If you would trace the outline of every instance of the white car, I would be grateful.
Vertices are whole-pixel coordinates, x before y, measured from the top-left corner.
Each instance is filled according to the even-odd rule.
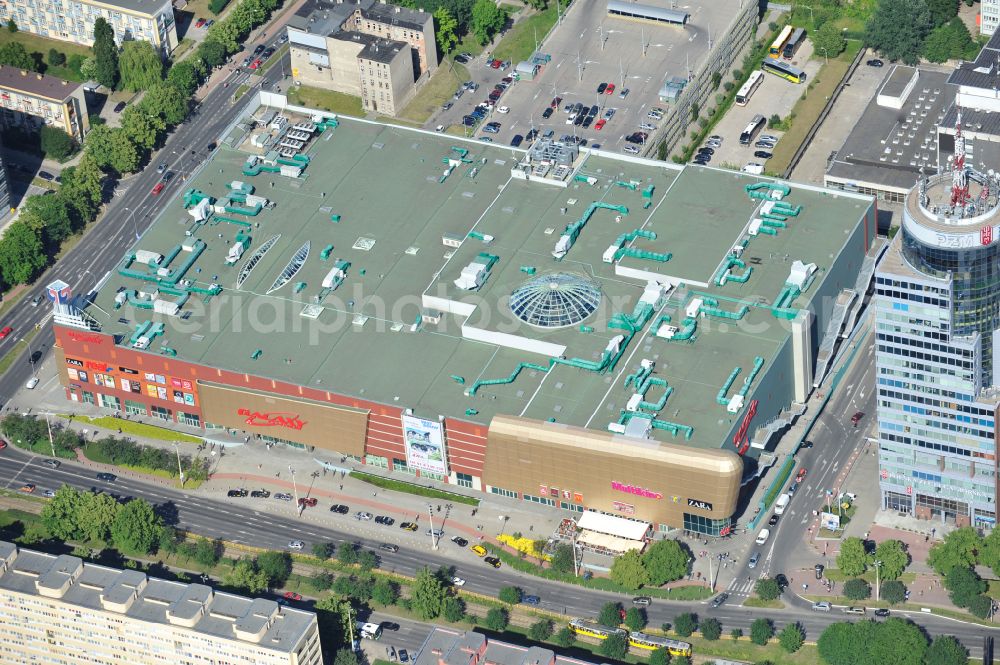
[[[454,577],[453,577],[451,581],[453,585],[457,587],[461,587],[465,585],[467,581],[462,578],[456,576]]]
[[[275,499],[285,501],[292,501],[292,495],[287,493],[276,493],[274,496]]]
[[[366,512],[358,512],[355,516],[356,519],[362,521],[368,521],[373,519],[373,514]]]
[[[624,149],[625,152],[631,154],[637,154],[641,151],[638,147],[630,144],[625,146]]]
[[[300,551],[304,549],[304,542],[297,540],[293,540],[288,543],[288,549],[296,550]]]
[[[769,529],[765,528],[760,531],[755,541],[756,544],[761,545],[765,544],[769,537],[770,533]]]
[[[38,377],[31,377],[25,385],[26,389],[34,389],[38,385],[39,381]]]
[[[437,127],[436,125],[435,131],[440,133],[444,131],[444,125],[438,125]]]
[[[497,110],[498,113],[502,114],[506,114],[510,112],[510,108],[507,106],[500,106]]]

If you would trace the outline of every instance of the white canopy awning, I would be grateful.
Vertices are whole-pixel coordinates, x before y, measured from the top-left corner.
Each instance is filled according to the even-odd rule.
[[[592,511],[585,511],[577,522],[577,527],[583,530],[606,534],[635,541],[641,541],[651,526],[647,523],[636,521]]]
[[[645,543],[643,542],[590,531],[584,531],[578,538],[578,542],[584,546],[597,551],[609,554],[623,554],[632,550],[642,549]]]

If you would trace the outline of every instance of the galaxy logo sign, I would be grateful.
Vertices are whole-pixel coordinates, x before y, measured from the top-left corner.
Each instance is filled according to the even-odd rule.
[[[404,432],[406,459],[409,468],[441,475],[448,475],[446,453],[445,449],[443,427],[440,422],[426,420],[403,414],[401,418]]]

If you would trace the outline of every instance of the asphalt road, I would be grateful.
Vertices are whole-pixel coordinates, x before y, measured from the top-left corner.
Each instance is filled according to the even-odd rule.
[[[290,505],[287,514],[269,514],[256,510],[244,500],[218,500],[122,477],[112,484],[96,480],[94,472],[67,461],[55,470],[41,465],[42,459],[11,447],[0,453],[0,476],[4,487],[16,489],[25,483],[35,484],[41,490],[67,484],[78,488],[103,490],[121,497],[143,497],[157,505],[164,514],[171,515],[179,527],[205,536],[252,544],[259,547],[286,549],[291,540],[305,541],[307,551],[314,542],[353,542],[378,554],[383,569],[412,576],[425,566],[447,565],[467,581],[466,590],[495,595],[503,586],[520,586],[526,593],[540,596],[543,609],[574,616],[595,616],[604,602],[613,601],[628,603],[631,598],[618,594],[588,590],[521,574],[506,567],[494,571],[469,551],[461,552],[459,561],[433,552],[429,544],[401,547],[397,553],[380,552],[377,547],[382,541],[348,535],[338,529],[296,519]],[[715,610],[704,604],[670,602],[657,599],[647,611],[651,625],[672,622],[676,614],[694,609],[701,616],[716,616],[728,630],[737,626],[747,630],[753,619],[762,615],[762,611],[726,604]],[[766,610],[766,616],[773,618],[779,628],[790,621],[799,621],[814,640],[827,624],[845,619],[844,614],[812,612],[807,605],[793,601],[787,610]],[[914,618],[932,634],[953,634],[977,654],[986,631],[983,627],[917,613]],[[445,539],[440,548],[457,548]],[[388,540],[397,527],[385,531]]]

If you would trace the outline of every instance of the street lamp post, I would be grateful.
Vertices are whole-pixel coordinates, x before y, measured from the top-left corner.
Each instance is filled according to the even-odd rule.
[[[828,52],[826,48],[824,47],[817,47],[824,52],[824,58],[825,64],[828,64]]]
[[[173,447],[174,445],[177,460],[178,472],[180,487],[183,488],[184,482],[184,475],[182,470],[180,454],[179,453],[179,442],[172,442]]]
[[[433,511],[433,507],[431,504],[427,504],[427,506],[430,524],[430,534],[432,546],[432,549],[437,550],[438,546],[437,540],[434,533]]]
[[[499,536],[503,536],[505,528],[507,522],[509,518],[509,516],[504,515],[500,515],[499,518],[502,522],[501,532],[500,532]]]
[[[709,556],[708,558],[710,570],[709,579],[709,585],[710,591],[714,592],[714,576],[713,557]]]
[[[883,562],[879,560],[875,560],[873,563],[876,573],[876,601],[880,601],[880,568]]]
[[[294,468],[289,464],[289,470],[293,484],[293,491],[297,508],[298,509],[298,513],[301,517],[303,506],[300,505]]]
[[[53,457],[56,457],[56,454],[54,446],[54,441],[51,428],[48,414],[46,414],[46,421],[48,436],[50,442],[51,452]]]
[[[131,220],[133,223],[133,228],[136,239],[139,239],[140,236],[137,229],[137,225],[135,219],[135,214],[136,210],[125,207],[125,211],[130,213]]]
[[[32,368],[32,375],[37,377],[37,368],[33,356],[30,344],[30,340],[24,337],[19,340],[23,342],[27,345],[29,356],[29,362]]]

